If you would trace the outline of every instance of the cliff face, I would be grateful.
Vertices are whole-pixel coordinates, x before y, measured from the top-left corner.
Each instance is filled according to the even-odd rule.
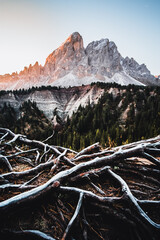
[[[132,58],[123,58],[118,51],[115,43],[106,39],[91,42],[85,49],[83,45],[83,39],[79,33],[75,32],[57,49],[50,54],[47,58],[44,66],[39,65],[37,61],[34,66],[25,67],[19,74],[15,73],[11,75],[7,74],[0,77],[0,89],[10,90],[17,89],[27,89],[33,86],[45,86],[49,85],[54,86],[63,86],[67,87],[72,86],[80,86],[83,84],[88,84],[99,81],[104,82],[115,82],[124,85],[132,84],[139,85],[159,85],[160,81],[150,74],[150,72],[144,64],[140,65]]]
[[[46,75],[50,75],[52,77],[50,78],[56,79],[60,78],[64,76],[75,68],[80,63],[83,58],[85,58],[85,53],[83,45],[83,40],[79,33],[74,33],[57,49],[47,57],[46,62],[44,67],[44,71]]]
[[[30,101],[35,102],[36,102],[38,108],[44,113],[46,117],[50,120],[53,118],[53,112],[57,107],[57,111],[60,117],[64,120],[68,115],[71,116],[73,112],[77,110],[80,105],[85,107],[90,101],[90,104],[97,103],[99,98],[100,98],[104,91],[103,89],[99,88],[96,86],[85,86],[81,87],[76,87],[65,89],[55,89],[49,90],[33,91],[30,93],[23,93],[23,94],[19,92],[15,93],[7,93],[4,95],[0,96],[0,107],[1,107],[5,104],[12,106],[16,111],[18,116],[19,112],[19,109],[23,102],[30,100]]]

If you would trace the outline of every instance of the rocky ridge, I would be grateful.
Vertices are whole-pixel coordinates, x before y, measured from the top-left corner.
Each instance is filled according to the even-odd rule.
[[[56,108],[58,114],[62,120],[65,120],[67,116],[71,116],[73,112],[76,112],[79,106],[85,106],[89,103],[92,104],[96,104],[104,92],[104,89],[100,88],[95,85],[93,86],[88,85],[86,86],[68,88],[68,89],[63,88],[59,89],[43,90],[38,91],[38,90],[31,91],[30,93],[12,92],[7,93],[7,92],[2,95],[0,95],[0,108],[1,108],[5,105],[3,104],[9,105],[14,108],[17,113],[17,117],[19,117],[20,111],[20,107],[24,102],[28,101],[35,102],[37,106],[45,115],[49,120],[53,120],[54,115],[53,112],[54,112]]]
[[[0,89],[8,90],[21,89],[27,89],[33,86],[38,87],[43,85],[60,86],[68,87],[71,86],[80,86],[83,84],[88,84],[99,81],[104,82],[115,82],[124,85],[132,84],[139,85],[160,85],[160,81],[153,76],[144,64],[140,65],[132,58],[123,58],[118,51],[115,43],[106,39],[102,39],[99,41],[92,41],[85,49],[83,45],[83,39],[79,33],[75,32],[69,36],[69,38],[57,49],[50,54],[47,58],[44,66],[39,65],[37,61],[34,66],[25,67],[24,70],[19,73],[7,74],[0,77]]]

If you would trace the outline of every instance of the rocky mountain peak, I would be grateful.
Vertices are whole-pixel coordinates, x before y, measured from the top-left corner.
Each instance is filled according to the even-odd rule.
[[[120,63],[121,56],[117,49],[117,47],[114,42],[111,42],[107,39],[101,39],[100,41],[96,41],[92,42],[88,45],[86,49],[86,53],[88,57],[88,61],[89,65],[93,67],[95,72],[102,75],[106,76],[110,78],[117,72],[122,70]]]
[[[88,44],[88,46],[84,49],[82,36],[77,32],[73,32],[61,46],[52,52],[47,58],[44,66],[39,65],[37,61],[33,66],[26,67],[18,74],[16,74],[0,76],[0,89],[11,89],[30,88],[33,86],[38,86],[47,85],[68,87],[69,86],[80,86],[83,84],[87,85],[88,84],[99,81],[106,82],[115,82],[124,85],[132,84],[141,85],[160,85],[160,81],[153,76],[144,64],[139,65],[134,59],[129,57],[123,58],[119,52],[115,43],[106,38],[98,41],[94,41]]]
[[[52,63],[54,63],[57,59],[58,61],[60,57],[67,58],[71,57],[73,55],[77,54],[82,51],[83,53],[84,49],[83,44],[83,40],[81,36],[78,32],[74,32],[76,33],[71,34],[64,43],[62,43],[60,47],[55,50],[47,57],[46,62],[45,64]]]
[[[83,40],[81,36],[78,32],[74,32],[76,33],[71,34],[63,44],[49,55],[46,60],[45,67],[44,65],[45,70],[45,74],[48,75],[48,74],[53,76],[55,80],[62,77],[74,68],[81,60],[85,55],[83,44]]]
[[[64,43],[63,45],[62,43],[62,47],[64,44],[68,45],[68,43],[72,45],[74,49],[74,51],[79,51],[84,48],[83,45],[83,41],[82,36],[77,32],[75,32],[71,34]]]
[[[141,64],[141,65],[136,62],[134,58],[131,58],[127,57],[123,59],[122,64],[123,70],[132,77],[135,78],[140,81],[143,81],[143,83],[148,85],[152,81],[154,82],[155,81],[155,77],[151,75],[150,71],[147,68],[145,64]]]

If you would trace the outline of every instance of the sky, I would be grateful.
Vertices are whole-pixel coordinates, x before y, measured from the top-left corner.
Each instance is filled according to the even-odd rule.
[[[105,38],[115,42],[119,51],[123,57],[132,57],[140,64],[145,63],[153,75],[160,75],[160,0],[96,0],[55,0],[0,0],[0,74],[10,73],[23,70],[26,65],[33,64],[37,61],[44,66],[45,60],[50,53],[57,48],[74,32],[79,32],[83,38],[85,48],[88,43]]]

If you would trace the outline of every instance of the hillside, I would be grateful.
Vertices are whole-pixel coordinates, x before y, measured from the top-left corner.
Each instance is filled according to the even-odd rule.
[[[103,84],[97,83],[90,86],[75,87],[67,89],[44,88],[40,89],[31,89],[27,91],[1,92],[0,101],[0,126],[9,128],[27,135],[33,139],[36,135],[42,140],[48,137],[55,130],[54,136],[51,143],[67,147],[71,147],[77,150],[81,149],[95,142],[99,141],[104,146],[115,146],[121,144],[155,136],[160,134],[160,88],[136,86],[132,85],[128,86],[122,86],[114,84]]]
[[[3,91],[0,92],[0,106],[3,107],[4,103],[8,104],[15,109],[18,115],[19,113],[19,109],[21,105],[25,102],[30,101],[35,102],[37,106],[45,115],[49,120],[52,120],[54,116],[53,111],[57,109],[59,116],[64,120],[68,115],[71,116],[73,112],[77,111],[79,106],[87,106],[88,102],[92,103],[96,103],[103,93],[104,89],[93,86],[87,85],[87,86],[64,88],[50,87],[50,86],[38,88],[32,88],[28,90],[12,91],[7,92]]]
[[[85,107],[80,106],[77,112],[74,113],[71,118],[68,118],[63,130],[57,134],[53,140],[55,144],[60,144],[68,147],[70,146],[76,150],[81,149],[93,143],[98,141],[104,146],[108,146],[112,147],[118,145],[139,140],[145,138],[153,137],[160,134],[160,88],[143,87],[133,86],[124,87],[120,86],[114,87],[106,87],[102,84],[104,87],[104,93],[97,104],[89,104]]]

